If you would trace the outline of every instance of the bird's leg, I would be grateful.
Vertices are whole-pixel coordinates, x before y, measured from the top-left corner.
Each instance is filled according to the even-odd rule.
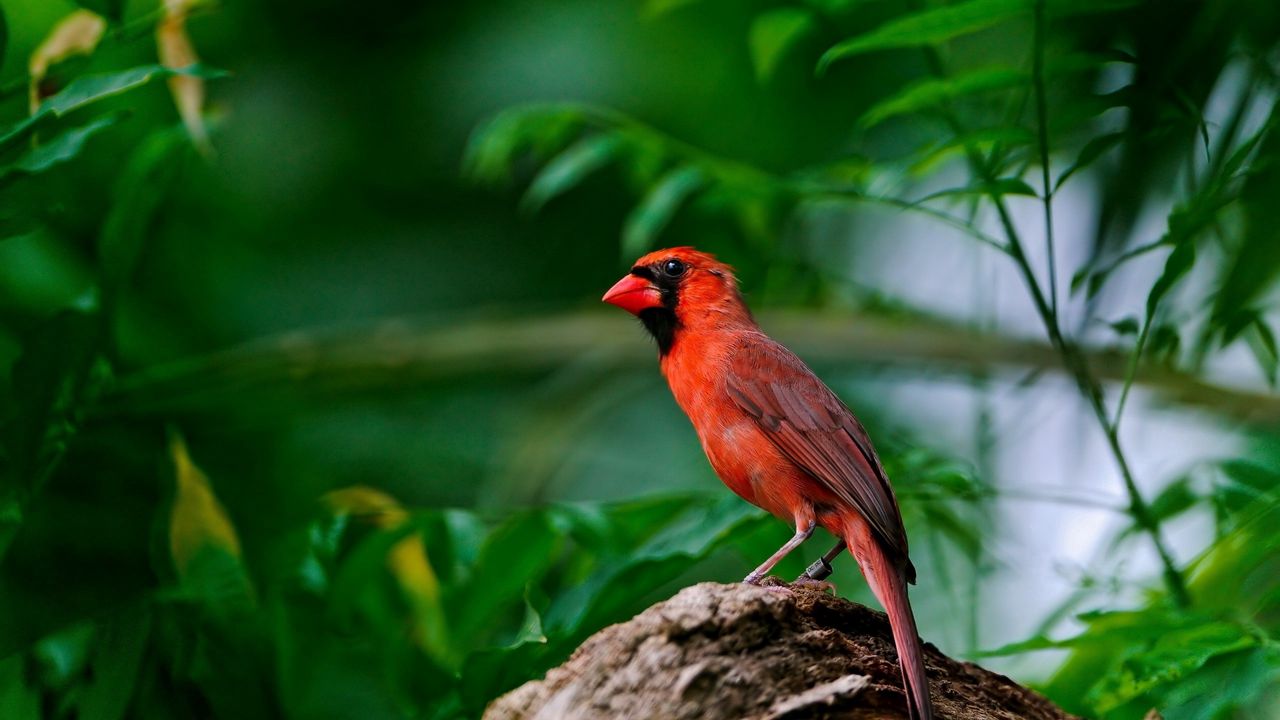
[[[813,534],[816,524],[811,520],[803,525],[798,525],[795,535],[789,540],[762,564],[745,577],[743,582],[747,584],[756,585],[765,577],[772,568],[790,552],[800,545]]]
[[[833,548],[809,566],[805,572],[795,582],[802,582],[808,580],[821,581],[830,576],[833,570],[831,564],[834,559],[844,552],[846,544],[843,539],[837,542]]]

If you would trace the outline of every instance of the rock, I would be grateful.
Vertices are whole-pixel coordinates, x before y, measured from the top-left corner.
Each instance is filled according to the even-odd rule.
[[[772,720],[814,718],[902,719],[906,713],[897,661],[887,619],[883,614],[814,589],[704,583],[687,588],[624,623],[605,628],[584,642],[563,665],[495,700],[486,711],[484,720],[581,720],[635,718],[722,720]],[[1042,697],[1006,677],[947,657],[926,643],[925,656],[936,717],[940,720],[1056,720],[1071,717]]]

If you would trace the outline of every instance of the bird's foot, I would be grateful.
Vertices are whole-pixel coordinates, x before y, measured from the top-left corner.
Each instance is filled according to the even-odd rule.
[[[799,577],[791,583],[791,587],[798,587],[810,590],[816,590],[823,593],[834,595],[836,594],[836,586],[831,582],[824,580],[817,580],[810,577],[806,574]]]
[[[783,580],[774,576],[768,576],[760,573],[752,572],[743,580],[743,584],[759,587],[763,589],[775,592],[787,594],[792,593],[790,585]]]

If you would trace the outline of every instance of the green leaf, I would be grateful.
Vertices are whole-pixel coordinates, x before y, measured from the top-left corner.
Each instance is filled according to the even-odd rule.
[[[1140,329],[1140,324],[1137,318],[1130,316],[1117,321],[1108,323],[1108,326],[1119,335],[1124,336],[1132,336],[1137,335]]]
[[[520,598],[526,586],[543,572],[554,559],[553,549],[560,541],[545,512],[534,511],[515,515],[493,531],[485,541],[468,582],[450,598],[450,608],[457,637],[467,637],[480,633],[487,623],[492,623],[499,608],[513,599]]]
[[[532,182],[521,203],[523,209],[530,212],[536,212],[552,199],[571,189],[592,173],[602,168],[618,156],[621,140],[615,133],[592,136],[581,140],[556,157],[542,169]]]
[[[92,679],[80,698],[77,717],[81,720],[118,720],[125,716],[139,679],[140,669],[151,631],[151,610],[148,605],[140,603],[115,614],[100,626],[90,661]]]
[[[1149,293],[1146,305],[1147,321],[1150,322],[1160,301],[1173,285],[1189,272],[1195,261],[1195,247],[1194,242],[1187,240],[1176,245],[1168,257],[1163,271]]]
[[[652,248],[657,237],[668,224],[685,201],[706,183],[702,170],[692,166],[683,166],[671,171],[662,177],[641,202],[633,209],[624,222],[622,242],[622,253],[629,261]]]
[[[1280,107],[1275,107],[1266,127],[1239,147],[1225,163],[1222,172],[1225,177],[1234,177],[1251,157],[1255,157],[1240,194],[1243,211],[1243,228],[1241,240],[1229,257],[1220,278],[1212,312],[1213,321],[1220,325],[1228,316],[1257,305],[1280,276],[1280,217],[1275,200],[1280,193]]]
[[[1182,477],[1166,486],[1150,503],[1149,508],[1152,514],[1157,520],[1164,521],[1180,515],[1195,505],[1199,498],[1191,486],[1191,479],[1187,477]]]
[[[3,69],[3,62],[7,52],[9,36],[8,29],[8,25],[4,8],[0,5],[0,69]]]
[[[122,21],[125,3],[125,0],[75,0],[76,4],[84,8],[92,11],[104,17],[113,22],[117,23]]]
[[[1002,178],[989,183],[980,181],[965,187],[949,189],[930,194],[915,202],[917,204],[944,197],[961,197],[977,195],[1020,195],[1034,197],[1038,196],[1034,188],[1019,178]]]
[[[526,597],[525,603],[526,619],[513,641],[506,646],[485,648],[469,654],[465,660],[461,671],[459,690],[464,704],[479,715],[487,703],[499,695],[540,674],[548,663],[549,649],[547,638],[542,629],[541,616]]]
[[[795,7],[783,7],[773,9],[756,16],[752,23],[748,37],[753,65],[758,83],[764,84],[772,79],[780,61],[787,51],[799,40],[814,30],[817,24],[813,13],[807,9]]]
[[[1091,139],[1081,150],[1074,163],[1061,173],[1054,184],[1055,191],[1059,188],[1073,175],[1089,166],[1113,147],[1118,144],[1124,139],[1125,133],[1121,132],[1115,132],[1102,135]]]
[[[701,0],[647,0],[644,6],[644,13],[647,18],[654,19],[684,7],[695,4]]]
[[[102,265],[105,291],[113,295],[126,285],[152,231],[156,215],[167,200],[177,180],[185,150],[189,146],[184,130],[166,129],[147,137],[130,156],[114,188],[112,204],[100,235],[98,251]]]
[[[871,127],[892,117],[935,107],[956,99],[981,93],[1023,86],[1029,81],[1029,75],[1021,71],[1003,67],[994,67],[971,71],[954,77],[924,80],[909,86],[895,95],[873,106],[860,119],[860,126]]]
[[[205,78],[216,78],[225,77],[227,73],[199,66],[175,70],[158,65],[145,65],[118,72],[88,75],[76,78],[61,91],[45,100],[36,112],[26,119],[0,132],[0,149],[6,148],[27,135],[40,123],[48,119],[57,118],[85,106],[145,85],[154,80],[180,75],[189,75]]]
[[[1270,385],[1275,387],[1277,379],[1277,368],[1280,363],[1280,356],[1277,352],[1277,343],[1275,335],[1269,325],[1259,313],[1251,326],[1255,332],[1249,336],[1249,344],[1260,367],[1263,371]]]
[[[89,138],[116,123],[120,118],[120,114],[111,114],[99,118],[87,124],[62,133],[24,154],[11,164],[0,169],[0,174],[38,174],[60,164],[70,161],[79,155]]]
[[[9,434],[9,457],[18,471],[17,475],[33,486],[41,480],[43,474],[62,453],[75,428],[70,419],[90,390],[90,374],[95,364],[102,339],[102,328],[97,316],[69,311],[55,316],[30,338],[12,371],[13,395],[19,415],[15,431]]]
[[[583,112],[577,108],[556,106],[529,106],[506,110],[476,129],[468,141],[463,160],[463,173],[473,181],[490,184],[501,184],[509,179],[512,164],[522,153],[531,152],[537,160],[560,151],[584,126]]]
[[[1030,146],[1036,142],[1036,135],[1025,128],[1017,127],[994,127],[975,130],[937,143],[930,144],[918,151],[911,165],[911,172],[918,175],[924,175],[940,159],[954,151],[971,148],[987,151],[994,146],[998,145],[1008,149]]]
[[[887,49],[919,47],[933,45],[987,28],[1029,12],[1032,4],[1027,0],[969,0],[956,4],[932,8],[897,18],[868,33],[842,41],[823,54],[818,63],[817,70],[821,74],[834,62],[863,53]]]
[[[1099,685],[1091,690],[1089,698],[1099,714],[1111,711],[1161,686],[1177,684],[1213,658],[1254,647],[1258,641],[1235,624],[1223,622],[1208,622],[1160,635],[1150,647],[1126,654],[1116,672],[1108,673]]]
[[[758,510],[734,497],[724,497],[710,506],[694,506],[676,516],[658,533],[628,555],[623,562],[605,565],[584,582],[555,599],[544,618],[548,635],[572,640],[580,635],[621,619],[644,602],[643,595],[676,577],[692,563],[703,558],[726,543],[745,526],[763,519]]]

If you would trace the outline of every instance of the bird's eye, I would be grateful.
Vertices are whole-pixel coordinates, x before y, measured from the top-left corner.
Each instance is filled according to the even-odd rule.
[[[662,269],[664,274],[670,277],[679,277],[686,271],[686,267],[684,263],[677,259],[670,259],[663,262]]]

